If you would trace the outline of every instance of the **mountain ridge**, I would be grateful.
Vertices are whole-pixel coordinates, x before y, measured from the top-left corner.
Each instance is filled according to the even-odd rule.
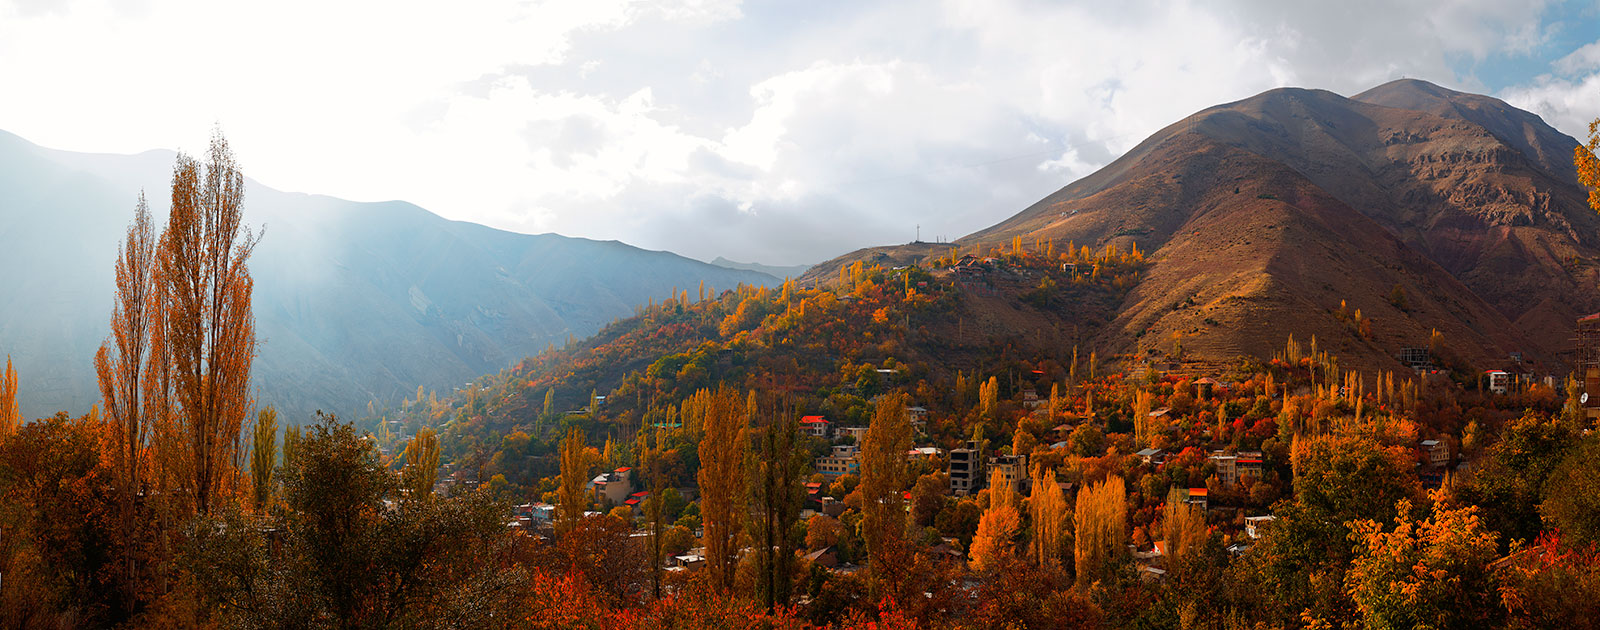
[[[265,235],[251,262],[256,285],[257,332],[262,341],[254,382],[259,400],[295,418],[319,410],[353,414],[371,400],[397,400],[421,385],[444,392],[566,339],[586,336],[648,301],[704,282],[719,287],[777,282],[765,275],[716,267],[668,252],[644,250],[620,243],[551,235],[525,235],[443,218],[404,201],[354,202],[319,194],[284,192],[247,180],[244,222]],[[165,218],[173,152],[154,150],[131,155],[73,153],[39,147],[11,133],[0,134],[0,255],[0,267],[22,270],[39,260],[58,260],[51,274],[13,273],[0,280],[0,349],[16,357],[24,414],[34,418],[65,408],[79,413],[98,400],[92,367],[93,353],[106,334],[112,299],[111,262],[141,188],[158,222]]]

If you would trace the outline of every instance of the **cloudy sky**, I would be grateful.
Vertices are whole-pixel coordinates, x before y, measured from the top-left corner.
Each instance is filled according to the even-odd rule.
[[[1402,76],[1500,96],[1576,136],[1600,113],[1600,0],[1566,3],[1500,0],[1287,2],[1271,0],[1171,2],[1033,2],[1009,0],[543,1],[282,0],[249,4],[211,0],[0,0],[0,128],[48,147],[129,154],[156,147],[200,151],[212,124],[220,122],[250,176],[272,187],[363,200],[406,199],[447,217],[518,231],[611,239],[697,257],[788,264],[816,262],[864,246],[941,237],[951,239],[985,227],[1105,163],[1161,127],[1199,109],[1286,85],[1323,88],[1348,95]]]

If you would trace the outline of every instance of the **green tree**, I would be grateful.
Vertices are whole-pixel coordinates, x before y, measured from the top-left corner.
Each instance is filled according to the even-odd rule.
[[[1537,508],[1547,524],[1559,532],[1571,543],[1579,545],[1600,542],[1600,438],[1592,435],[1587,437],[1577,446],[1571,449],[1551,473],[1545,484],[1544,500]]]
[[[273,474],[277,463],[277,437],[278,427],[276,410],[270,406],[260,410],[253,432],[251,460],[252,485],[254,505],[258,511],[264,512],[268,506],[272,495]]]
[[[757,542],[757,568],[760,579],[758,590],[769,613],[779,606],[787,606],[793,579],[795,544],[791,533],[798,520],[805,498],[804,475],[809,466],[808,451],[799,442],[800,434],[799,415],[792,405],[773,399],[766,406],[765,413],[756,412],[756,416],[762,419],[754,463],[756,482],[752,488],[753,501],[757,516],[753,533]]]

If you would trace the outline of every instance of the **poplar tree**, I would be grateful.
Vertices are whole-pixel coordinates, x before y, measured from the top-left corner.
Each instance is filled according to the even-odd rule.
[[[1126,539],[1126,500],[1123,479],[1113,476],[1105,480],[1088,485],[1079,493],[1074,515],[1075,537],[1075,565],[1078,585],[1086,587],[1102,577],[1115,556],[1121,552]]]
[[[1032,492],[1030,510],[1033,532],[1030,549],[1032,558],[1036,565],[1047,568],[1059,568],[1062,545],[1066,538],[1068,519],[1067,507],[1064,495],[1056,480],[1055,470],[1041,465],[1035,467],[1031,480]]]
[[[780,606],[787,606],[792,584],[795,551],[790,532],[798,521],[805,497],[804,474],[809,464],[808,454],[799,441],[799,415],[787,400],[769,400],[764,414],[752,404],[751,413],[762,420],[755,468],[758,484],[752,490],[759,517],[756,522],[757,556],[761,596],[769,612]]]
[[[419,498],[430,495],[435,484],[441,456],[440,442],[435,431],[430,428],[422,428],[408,443],[404,453],[405,463],[402,475],[403,486],[408,489],[412,498]]]
[[[18,390],[16,373],[13,367],[11,359],[8,354],[4,375],[0,380],[0,441],[4,441],[8,437],[21,425],[21,417],[16,399]]]
[[[589,502],[585,492],[585,487],[591,462],[589,451],[585,448],[583,431],[576,427],[570,427],[566,436],[560,443],[560,484],[558,488],[557,529],[563,533],[570,530],[581,520]]]
[[[160,274],[166,299],[164,318],[166,339],[183,439],[187,446],[188,489],[193,493],[196,511],[209,515],[217,507],[216,496],[225,492],[238,473],[235,461],[243,421],[251,402],[248,387],[256,345],[251,299],[253,284],[247,263],[259,239],[242,222],[244,178],[221,132],[213,132],[206,164],[180,153],[173,174],[170,212],[159,255]]]
[[[274,408],[267,407],[260,410],[253,432],[251,463],[253,498],[253,504],[258,512],[265,513],[271,499],[273,475],[277,457],[277,414]]]
[[[893,582],[893,569],[903,560],[908,519],[904,505],[904,490],[909,484],[907,453],[911,447],[912,429],[905,411],[906,394],[898,392],[882,396],[879,400],[858,454],[861,484],[858,488],[862,502],[862,532],[867,544],[870,566],[874,578],[881,584]]]
[[[1181,568],[1182,562],[1192,556],[1204,543],[1208,535],[1202,512],[1187,503],[1187,493],[1182,489],[1175,487],[1169,489],[1163,511],[1162,531],[1166,544],[1167,566],[1171,571]]]
[[[701,512],[708,573],[714,586],[725,591],[732,589],[737,558],[737,543],[746,513],[745,504],[745,460],[747,445],[747,417],[740,409],[740,397],[736,391],[722,386],[706,400],[703,419],[704,435],[699,444],[700,467],[697,477],[701,498]]]

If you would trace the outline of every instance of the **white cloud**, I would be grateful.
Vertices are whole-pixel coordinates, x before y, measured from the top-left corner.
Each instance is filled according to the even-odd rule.
[[[1199,109],[1286,84],[1350,93],[1402,76],[1422,77],[1459,89],[1484,89],[1470,68],[1483,59],[1535,55],[1549,39],[1544,4],[1493,1],[1286,3],[1276,0],[1045,3],[1026,0],[888,0],[840,5],[777,4],[746,7],[734,0],[681,0],[670,3],[617,0],[493,0],[448,6],[414,0],[326,3],[298,0],[254,6],[179,0],[49,2],[0,2],[0,127],[51,147],[129,153],[155,147],[200,148],[211,121],[222,122],[251,176],[278,187],[363,199],[405,198],[447,216],[520,231],[555,231],[683,252],[781,264],[818,261],[858,246],[908,240],[920,223],[923,235],[954,237],[985,227],[1116,157],[1149,134]],[[1600,45],[1590,45],[1555,63],[1552,73],[1501,93],[1572,133],[1571,122],[1595,116]]]

